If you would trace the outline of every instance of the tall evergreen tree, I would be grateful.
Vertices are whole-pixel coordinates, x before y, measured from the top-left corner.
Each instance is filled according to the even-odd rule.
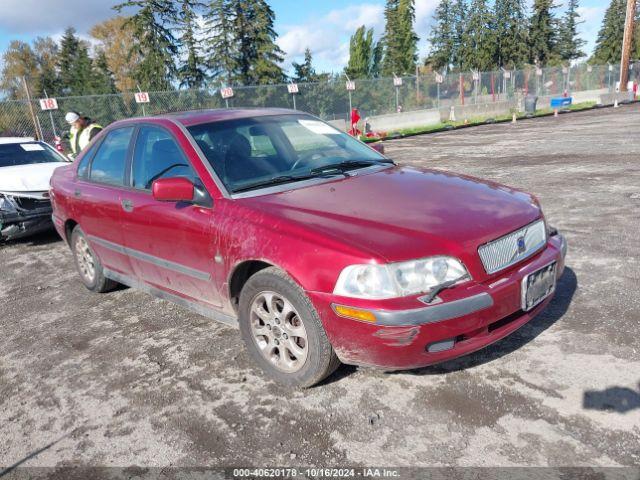
[[[380,76],[382,67],[382,63],[384,55],[384,41],[381,39],[375,42],[372,53],[372,62],[370,72],[370,77],[376,78]]]
[[[206,77],[204,65],[199,42],[197,38],[198,29],[197,20],[198,10],[204,5],[198,0],[180,0],[181,5],[178,17],[180,35],[180,41],[185,59],[178,71],[178,77],[180,81],[180,85],[190,88],[198,88],[203,85]]]
[[[558,34],[559,24],[554,16],[553,11],[556,7],[553,0],[534,0],[532,13],[529,23],[529,33],[528,37],[529,47],[529,63],[544,66],[559,61],[558,44]]]
[[[110,70],[108,64],[106,55],[103,50],[98,50],[93,61],[93,70],[91,86],[91,94],[110,94],[117,92],[113,73]]]
[[[60,42],[60,50],[58,58],[58,64],[60,84],[62,89],[61,93],[68,93],[75,81],[75,73],[74,71],[79,53],[80,41],[75,34],[75,29],[72,27],[67,27]]]
[[[212,77],[222,83],[228,85],[232,84],[238,67],[236,39],[234,29],[234,6],[230,0],[210,0],[205,15],[205,55],[207,59],[207,66]]]
[[[415,0],[386,0],[385,13],[384,56],[382,62],[382,73],[387,76],[393,74],[402,75],[414,73],[417,59],[417,44],[418,38],[414,30],[415,12]]]
[[[624,27],[626,16],[626,0],[612,0],[605,14],[602,25],[597,37],[595,49],[591,61],[596,64],[616,63],[620,61],[622,44],[624,36]]]
[[[350,42],[350,54],[348,63],[345,72],[350,78],[362,78],[369,77],[373,66],[373,57],[375,45],[373,38],[373,29],[368,30],[362,24],[351,37]]]
[[[458,56],[460,60],[460,67],[464,70],[469,70],[488,71],[495,68],[496,47],[495,26],[495,18],[488,5],[487,0],[472,0],[467,17],[467,26],[464,31],[461,49]]]
[[[467,5],[466,0],[454,0],[452,8],[452,16],[453,26],[452,30],[453,38],[453,44],[452,63],[458,67],[462,67],[463,60],[462,56],[464,41],[464,34],[468,24],[467,11]]]
[[[454,22],[454,17],[452,0],[441,0],[434,14],[434,20],[435,24],[432,30],[429,40],[431,48],[427,61],[432,67],[438,70],[448,67],[454,58],[455,43],[453,30]]]
[[[89,55],[89,45],[77,37],[74,28],[70,27],[66,29],[60,43],[60,51],[58,57],[58,63],[60,87],[59,91],[62,95],[69,96],[87,95],[93,93],[93,68],[92,61]]]
[[[64,86],[68,89],[68,95],[89,95],[94,93],[95,84],[95,75],[93,62],[89,54],[89,46],[85,41],[78,42],[77,54],[72,65],[72,71],[73,75],[70,83]]]
[[[168,90],[173,88],[172,82],[176,75],[176,66],[174,60],[178,53],[178,43],[173,33],[173,27],[177,24],[178,14],[174,1],[170,0],[129,0],[114,7],[119,12],[128,7],[138,8],[136,12],[128,19],[127,24],[130,25],[138,41],[131,48],[130,55],[138,56],[140,60],[133,72],[133,77],[141,88],[149,90]]]
[[[528,60],[527,28],[526,7],[525,0],[495,0],[494,13],[496,20],[496,66],[512,69],[522,66]]]
[[[304,53],[304,59],[303,63],[292,62],[292,66],[295,72],[293,78],[294,82],[312,82],[317,81],[317,76],[314,68],[312,62],[312,54],[309,48],[307,47]]]
[[[236,75],[236,81],[244,85],[259,84],[271,84],[283,82],[286,78],[280,65],[284,59],[284,53],[275,42],[277,35],[274,28],[275,14],[265,0],[233,0],[234,31],[238,49],[238,69]]]
[[[558,50],[560,57],[563,62],[569,62],[584,57],[585,53],[582,49],[586,42],[580,38],[577,30],[578,26],[583,22],[579,20],[580,16],[578,12],[579,0],[569,0],[567,9],[560,23],[558,38]]]

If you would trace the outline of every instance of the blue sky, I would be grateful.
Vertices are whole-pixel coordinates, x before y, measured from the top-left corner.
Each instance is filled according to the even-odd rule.
[[[285,65],[289,66],[292,60],[300,60],[303,51],[307,46],[313,51],[316,68],[323,71],[337,71],[343,67],[348,58],[348,37],[359,26],[363,24],[374,28],[377,35],[381,34],[384,26],[383,12],[384,0],[361,1],[356,0],[270,0],[276,15],[276,30],[279,35],[278,43],[287,54]],[[120,2],[120,0],[0,0],[0,52],[5,50],[11,39],[29,40],[42,35],[60,36],[67,25],[73,25],[80,34],[85,34],[92,25],[112,15],[111,6]],[[582,0],[580,10],[585,22],[581,27],[583,38],[588,41],[587,51],[591,52],[608,0]],[[428,52],[427,40],[432,22],[432,14],[439,0],[416,0],[416,30],[421,39],[419,44],[421,58]],[[563,11],[563,1],[559,0],[559,12]]]

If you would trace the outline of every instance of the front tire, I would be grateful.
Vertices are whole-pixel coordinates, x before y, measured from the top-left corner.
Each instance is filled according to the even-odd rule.
[[[239,319],[241,335],[250,354],[257,364],[273,379],[288,386],[304,388],[312,386],[321,381],[333,372],[340,363],[327,337],[317,312],[301,288],[282,271],[273,266],[255,273],[246,283],[240,295],[239,308]]]
[[[103,293],[112,290],[117,286],[116,282],[105,277],[101,262],[90,247],[85,235],[80,226],[76,226],[73,230],[71,238],[71,248],[73,253],[75,264],[81,279],[86,288],[94,292]]]

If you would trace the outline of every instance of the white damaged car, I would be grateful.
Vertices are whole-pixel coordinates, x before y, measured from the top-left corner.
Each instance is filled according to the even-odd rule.
[[[0,137],[0,240],[10,240],[23,237],[52,228],[51,214],[52,210],[49,195],[49,181],[55,169],[69,163],[64,157],[46,143],[37,141],[32,138]]]

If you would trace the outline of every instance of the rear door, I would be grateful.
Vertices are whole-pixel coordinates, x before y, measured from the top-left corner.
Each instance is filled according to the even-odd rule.
[[[105,267],[127,275],[133,273],[127,254],[123,250],[123,239],[121,222],[122,212],[122,193],[126,192],[125,181],[127,160],[135,127],[131,126],[116,129],[108,132],[96,150],[86,162],[80,165],[77,181],[74,188],[74,207],[76,219],[88,238],[91,245]]]
[[[136,276],[149,284],[180,295],[215,305],[220,305],[220,296],[214,281],[214,267],[215,245],[211,237],[212,209],[181,202],[158,202],[153,197],[151,191],[153,181],[160,178],[184,177],[196,183],[200,182],[186,155],[171,132],[162,127],[154,125],[141,125],[137,134],[130,171],[131,187],[124,199],[127,205],[122,217],[124,238]]]

